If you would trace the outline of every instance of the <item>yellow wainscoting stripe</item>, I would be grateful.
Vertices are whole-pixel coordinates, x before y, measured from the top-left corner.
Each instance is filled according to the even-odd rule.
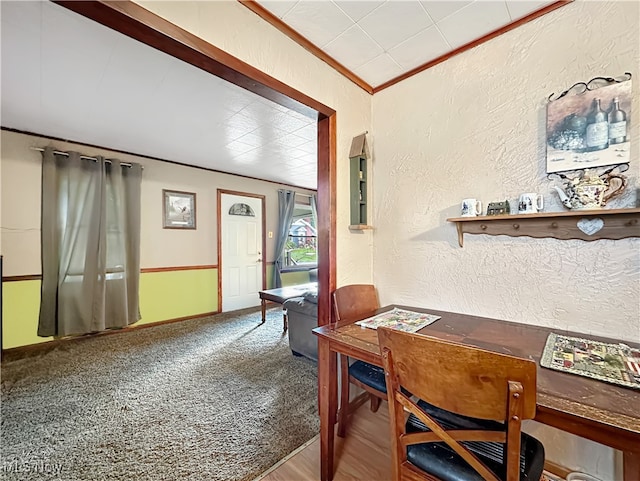
[[[185,270],[142,273],[140,277],[140,309],[142,318],[135,326],[218,311],[217,301],[218,297],[218,268],[210,269]],[[37,333],[40,299],[40,280],[26,280],[2,283],[3,295],[2,350],[46,342],[54,338],[37,337]]]
[[[309,275],[308,271],[293,271],[291,272],[286,272],[281,274],[282,282],[283,286],[288,286],[295,285],[304,284],[309,282]]]
[[[147,273],[141,274],[140,283],[140,307],[142,318],[137,324],[145,324],[203,313],[218,311],[217,301],[218,297],[218,269],[208,269],[206,270],[188,270]]]
[[[302,271],[295,271],[282,273],[281,276],[283,286],[289,286],[303,284],[310,282],[309,273],[306,269]],[[273,283],[274,267],[273,263],[268,263],[266,267],[266,279],[267,289],[273,289]]]
[[[23,281],[8,282],[2,284],[3,296],[2,341],[2,349],[6,349],[21,346],[45,342],[54,339],[50,337],[38,337],[37,333],[40,302],[40,294],[41,280],[25,280]]]

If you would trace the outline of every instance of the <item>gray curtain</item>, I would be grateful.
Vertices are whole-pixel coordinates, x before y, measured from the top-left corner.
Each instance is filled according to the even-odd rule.
[[[107,329],[124,327],[140,319],[138,293],[140,265],[140,192],[142,168],[138,163],[123,167],[117,160],[106,161],[101,156],[94,160],[83,158],[77,152],[70,152],[68,156],[55,153],[53,148],[47,147],[43,153],[42,182],[42,276],[41,299],[38,336],[62,336],[83,334]]]
[[[275,253],[276,255],[274,270],[274,287],[278,288],[282,287],[281,272],[284,262],[284,251],[292,221],[295,203],[295,192],[288,190],[278,190],[279,208],[279,220]]]

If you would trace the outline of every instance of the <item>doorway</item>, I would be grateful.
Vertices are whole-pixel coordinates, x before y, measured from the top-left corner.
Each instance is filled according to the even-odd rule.
[[[263,287],[265,278],[264,259],[265,240],[264,235],[264,196],[238,192],[225,191],[218,189],[218,245],[220,278],[219,287],[220,311],[224,312],[258,306],[260,302],[258,293]]]
[[[319,286],[318,319],[321,326],[331,321],[331,306],[330,293],[336,288],[336,159],[337,127],[335,110],[247,64],[179,27],[150,12],[132,1],[114,3],[94,2],[62,2],[65,7],[110,28],[115,30],[217,76],[287,107],[300,110],[311,109],[317,112],[318,124],[318,232]],[[221,292],[219,284],[217,305],[221,306]],[[220,248],[217,255],[220,261]]]

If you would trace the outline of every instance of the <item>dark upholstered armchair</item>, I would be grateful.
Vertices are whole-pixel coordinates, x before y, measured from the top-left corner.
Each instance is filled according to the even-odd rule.
[[[307,292],[302,296],[286,300],[283,304],[283,309],[287,310],[288,326],[289,344],[293,354],[303,356],[317,361],[318,353],[318,346],[317,337],[312,333],[312,329],[317,327],[317,292]]]

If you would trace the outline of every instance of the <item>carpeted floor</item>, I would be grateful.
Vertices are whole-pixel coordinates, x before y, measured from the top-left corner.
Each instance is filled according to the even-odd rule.
[[[64,345],[44,354],[2,364],[1,444],[0,479],[13,480],[29,479],[84,480],[251,480],[319,432],[317,409],[317,370],[314,362],[291,355],[286,334],[282,334],[281,309],[269,309],[266,325],[258,325],[260,314],[254,310],[226,314],[89,339]]]

